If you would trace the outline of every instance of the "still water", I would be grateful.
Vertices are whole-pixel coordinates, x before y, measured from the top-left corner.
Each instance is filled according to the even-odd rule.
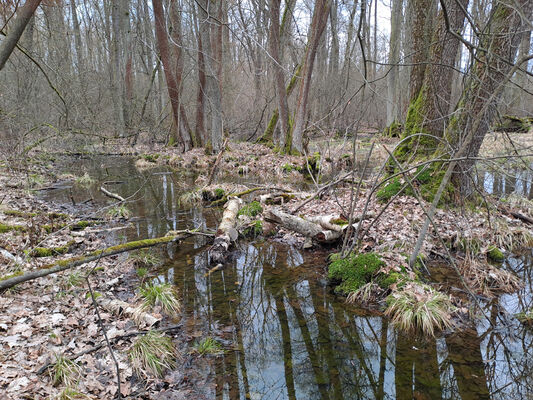
[[[206,386],[204,396],[215,399],[482,399],[533,399],[533,332],[518,324],[513,314],[533,307],[532,286],[532,253],[506,260],[506,267],[514,270],[526,283],[520,293],[503,296],[485,305],[485,312],[490,318],[465,331],[436,339],[426,339],[398,333],[385,318],[345,304],[344,299],[334,295],[324,278],[326,253],[303,252],[290,246],[265,241],[239,242],[233,258],[223,270],[208,274],[207,246],[202,238],[189,238],[179,246],[165,249],[167,260],[158,278],[176,285],[182,297],[186,330],[194,337],[196,332],[207,332],[221,342],[227,350],[204,372],[217,384]],[[109,243],[164,235],[169,230],[201,227],[214,229],[221,215],[220,209],[180,208],[176,197],[193,184],[194,176],[161,168],[142,172],[136,171],[132,159],[107,157],[88,159],[67,159],[60,163],[62,170],[80,175],[87,171],[98,183],[86,189],[66,186],[43,194],[46,199],[62,203],[81,202],[90,197],[101,206],[111,202],[99,193],[98,188],[105,181],[108,189],[132,200],[128,204],[134,217],[128,230],[110,232]]]

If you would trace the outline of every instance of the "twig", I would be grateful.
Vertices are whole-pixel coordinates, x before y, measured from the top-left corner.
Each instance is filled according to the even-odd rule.
[[[100,190],[101,192],[107,196],[111,198],[113,198],[121,202],[124,202],[125,200],[123,197],[115,193],[113,193],[109,191],[102,186],[101,185]]]

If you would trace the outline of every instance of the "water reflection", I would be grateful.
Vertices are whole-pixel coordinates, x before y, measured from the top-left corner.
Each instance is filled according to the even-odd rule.
[[[222,399],[461,399],[525,399],[532,383],[530,354],[532,350],[532,335],[522,328],[512,332],[500,323],[501,306],[495,306],[494,327],[478,327],[443,338],[429,340],[396,333],[383,317],[361,315],[360,311],[346,305],[331,293],[311,271],[317,269],[316,260],[308,260],[294,249],[274,244],[244,244],[235,261],[224,270],[206,277],[207,261],[205,252],[196,253],[193,264],[175,258],[171,265],[175,282],[183,295],[191,330],[202,328],[213,335],[229,339],[228,352],[215,363],[212,373],[216,375],[217,389],[213,396]]]
[[[491,321],[480,321],[476,327],[447,337],[430,340],[397,333],[383,316],[369,315],[335,297],[323,280],[324,257],[311,255],[281,244],[241,242],[234,258],[223,270],[207,275],[209,269],[205,241],[201,238],[190,238],[179,245],[165,248],[170,261],[159,278],[177,286],[183,299],[188,334],[195,339],[205,331],[222,341],[227,351],[212,364],[207,365],[216,385],[205,385],[208,398],[225,399],[523,399],[531,398],[533,391],[533,348],[531,331],[519,325],[512,314],[533,307],[531,254],[509,259],[506,265],[523,279],[525,285],[519,294],[503,296],[487,305],[486,314],[491,316]],[[87,171],[99,182],[92,188],[50,192],[45,195],[59,202],[81,201],[90,195],[101,205],[109,201],[98,192],[99,183],[108,180],[124,180],[123,184],[112,186],[114,191],[125,197],[133,195],[134,200],[128,205],[136,217],[126,235],[131,239],[161,236],[171,229],[215,227],[220,215],[220,210],[195,208],[188,210],[180,209],[177,198],[188,180],[185,176],[170,173],[164,169],[139,173],[130,159],[107,159],[69,165],[69,171]],[[488,189],[505,192],[516,190],[520,176],[516,180],[493,178]],[[531,183],[523,183],[521,187],[532,192]],[[110,232],[110,241],[119,241],[119,237]]]

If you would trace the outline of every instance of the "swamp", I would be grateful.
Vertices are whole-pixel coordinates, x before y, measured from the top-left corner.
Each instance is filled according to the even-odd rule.
[[[308,399],[519,400],[533,398],[533,83],[531,29],[533,5],[530,1],[406,0],[377,1],[299,0],[165,0],[25,0],[0,3],[0,399],[210,399],[247,400]]]

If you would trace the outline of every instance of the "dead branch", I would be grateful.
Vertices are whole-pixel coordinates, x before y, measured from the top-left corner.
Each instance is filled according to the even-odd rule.
[[[41,269],[25,273],[22,275],[2,280],[0,280],[0,291],[10,288],[18,284],[76,267],[92,261],[98,260],[101,257],[106,257],[111,256],[125,252],[172,242],[182,240],[192,235],[198,234],[209,235],[204,233],[186,230],[182,231],[175,231],[174,235],[144,240],[134,241],[100,250],[94,251],[84,256],[75,257],[64,260],[60,260],[54,263],[43,266]]]
[[[204,188],[210,185],[212,182],[216,172],[216,170],[222,158],[222,156],[226,148],[227,143],[229,139],[226,138],[219,153],[211,170],[206,184]]]
[[[124,202],[125,200],[123,197],[115,193],[113,193],[109,191],[102,186],[100,187],[100,191],[104,194],[109,197],[117,200],[121,202]]]
[[[108,311],[116,315],[123,315],[132,318],[138,325],[138,326],[143,324],[147,327],[151,327],[159,324],[162,318],[157,318],[154,316],[134,307],[128,303],[117,299],[110,299],[101,297],[97,299],[97,303],[102,307]]]

